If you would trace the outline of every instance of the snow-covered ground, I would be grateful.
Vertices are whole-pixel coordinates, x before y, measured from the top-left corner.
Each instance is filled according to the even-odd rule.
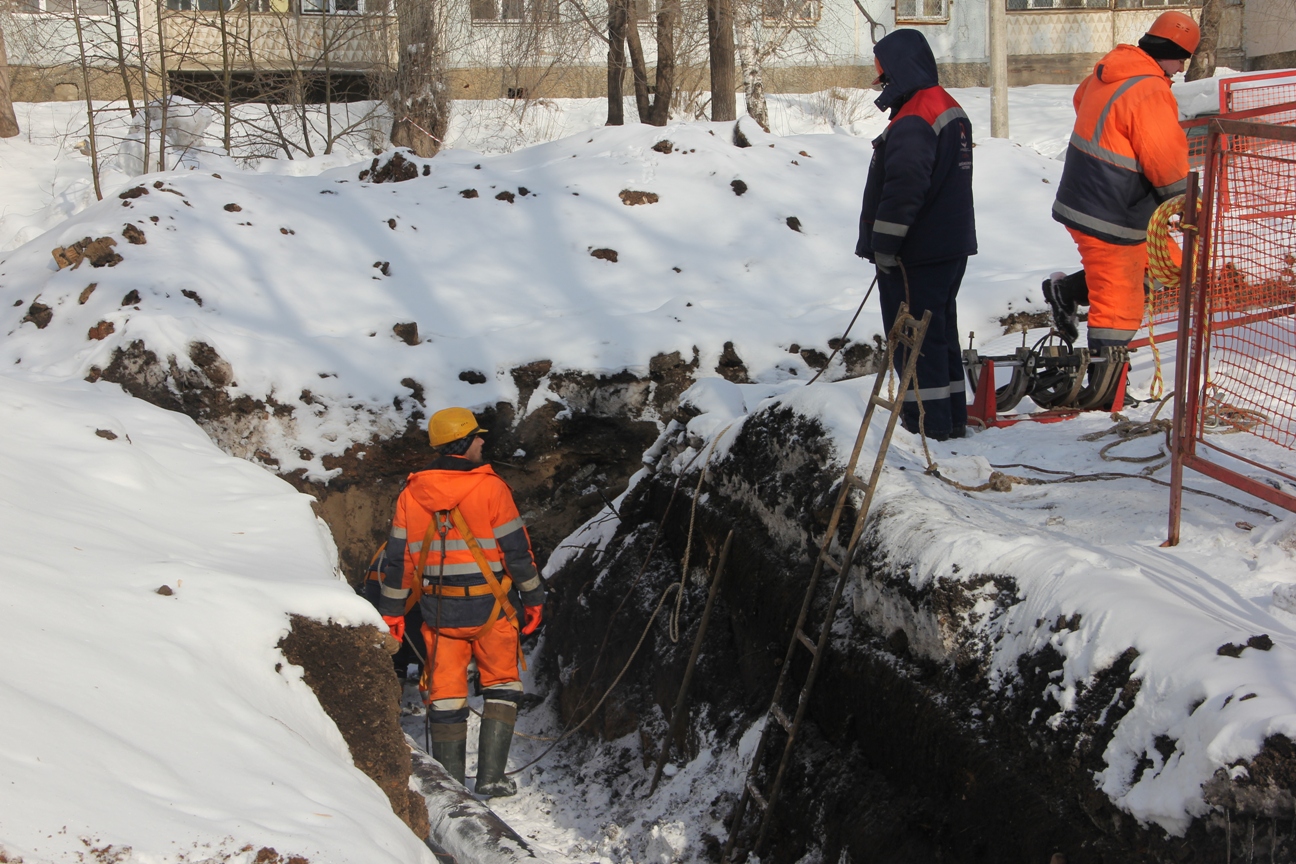
[[[301,677],[302,669],[286,664],[276,644],[288,632],[288,613],[354,624],[382,622],[335,572],[336,555],[327,527],[312,514],[310,499],[262,469],[222,453],[190,419],[124,395],[118,387],[8,373],[0,379],[0,667],[0,858],[30,864],[84,860],[115,862],[252,861],[264,847],[312,861],[432,861],[429,852],[393,813],[384,793],[352,764],[346,743]]]
[[[193,341],[212,345],[233,370],[232,393],[292,406],[292,417],[246,447],[323,478],[322,456],[403,426],[412,407],[403,378],[422,383],[429,405],[485,405],[517,397],[511,367],[546,358],[559,370],[642,371],[654,353],[697,349],[705,377],[730,339],[756,385],[703,382],[691,397],[706,409],[694,431],[711,433],[772,397],[820,418],[840,441],[853,439],[866,380],[803,388],[812,371],[790,346],[821,348],[849,322],[873,274],[851,253],[871,138],[886,125],[863,92],[775,97],[771,135],[743,123],[751,148],[733,146],[733,124],[603,127],[600,100],[545,103],[517,129],[491,119],[504,105],[464,106],[451,144],[415,181],[376,185],[358,179],[370,156],[362,141],[328,157],[246,163],[213,152],[210,131],[176,171],[135,177],[109,164],[102,202],[95,203],[74,106],[19,106],[24,135],[0,149],[0,462],[4,497],[0,682],[0,853],[38,863],[109,844],[122,862],[238,857],[245,842],[316,860],[413,860],[423,853],[373,785],[349,764],[344,743],[290,667],[273,671],[288,612],[357,623],[376,619],[333,575],[331,547],[302,497],[262,470],[220,454],[191,422],[80,379],[136,339],[185,367]],[[1012,493],[964,496],[913,470],[888,473],[884,493],[927,527],[895,519],[895,547],[913,552],[916,580],[947,574],[950,562],[1017,577],[1029,599],[1002,627],[1002,664],[1051,640],[1068,659],[1058,702],[1120,650],[1136,644],[1144,690],[1109,751],[1102,787],[1128,812],[1173,829],[1202,808],[1197,784],[1277,731],[1296,733],[1296,620],[1284,609],[1284,586],[1296,581],[1294,527],[1212,499],[1188,496],[1183,547],[1161,551],[1165,490],[1139,479],[1090,484],[1100,495],[1078,496],[1074,486],[1018,486]],[[960,295],[961,324],[984,347],[1003,339],[999,316],[1039,308],[1042,275],[1079,265],[1073,244],[1048,213],[1072,119],[1069,86],[1011,90],[1013,140],[989,140],[987,91],[956,90],[979,134],[975,172],[980,246]],[[558,863],[687,860],[719,822],[710,805],[719,789],[737,789],[738,756],[704,752],[647,802],[636,799],[646,779],[631,741],[616,741],[583,758],[527,769],[522,794],[497,808]],[[965,481],[983,480],[992,464],[1026,463],[1082,473],[1097,469],[1099,443],[1075,441],[1109,422],[1098,414],[1068,424],[995,430],[934,448],[944,473]],[[56,268],[52,248],[106,234],[124,259],[114,267]],[[1158,733],[1178,738],[1183,749],[1129,785],[1129,769]],[[1275,648],[1219,658],[1215,647],[1264,632]],[[556,725],[548,705],[524,716],[521,731],[552,736]],[[1078,631],[1048,634],[1035,620],[1081,611]],[[894,459],[921,467],[918,443],[901,434]],[[879,327],[875,296],[853,335],[862,342]],[[1145,351],[1134,369],[1135,391],[1145,393],[1153,371]],[[418,323],[417,345],[395,337],[393,324]],[[514,765],[539,754],[544,742],[520,742]],[[627,206],[624,190],[656,193],[657,202]],[[36,303],[49,308],[49,326],[26,321]],[[625,789],[585,778],[617,773]],[[141,246],[122,236],[127,223],[145,235]],[[483,373],[483,385],[459,379],[464,370]],[[530,404],[556,397],[542,385]],[[616,249],[616,263],[589,254]]]

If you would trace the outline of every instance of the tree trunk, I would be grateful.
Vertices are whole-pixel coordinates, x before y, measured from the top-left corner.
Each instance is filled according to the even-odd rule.
[[[435,3],[424,0],[397,0],[399,60],[391,106],[394,120],[391,135],[392,144],[399,147],[407,147],[422,157],[431,157],[440,150],[448,125],[450,107],[446,79],[445,60],[441,47],[440,10]]]
[[[1215,72],[1222,11],[1222,0],[1204,0],[1200,19],[1201,40],[1185,76],[1186,80],[1190,81],[1211,77]]]
[[[608,31],[609,43],[607,76],[608,96],[608,109],[606,125],[624,125],[624,102],[623,93],[626,64],[625,42],[628,15],[626,9],[626,0],[611,0],[609,7]]]
[[[120,0],[110,0],[110,4],[115,32],[115,46],[118,68],[121,78],[131,117],[135,117],[136,111],[129,69],[126,61],[125,48],[125,42],[120,4]]]
[[[675,57],[675,32],[680,10],[680,0],[661,0],[661,5],[657,17],[657,55],[655,88],[648,122],[652,125],[665,126],[669,118],[669,111],[674,89]]]
[[[9,72],[4,41],[3,29],[0,27],[0,138],[8,138],[17,136],[20,132],[19,126],[12,105],[9,84]]]
[[[734,72],[735,68],[735,56],[732,0],[708,0],[707,9],[711,96],[711,120],[716,121],[736,121],[736,102]]]
[[[763,64],[759,51],[759,45],[756,32],[756,22],[760,12],[750,0],[742,3],[743,15],[737,26],[737,51],[742,73],[742,78],[747,113],[760,124],[763,129],[769,129],[768,110],[765,99],[763,81]]]
[[[649,123],[651,108],[646,67],[638,25],[639,17],[634,0],[624,0],[627,10],[628,20],[626,30],[627,43],[631,61],[632,74],[638,117],[640,123]]]
[[[82,19],[79,10],[79,2],[74,2],[73,13],[78,52],[85,98],[88,129],[88,142],[92,173],[93,186],[97,200],[102,200],[103,196],[100,182],[95,121],[95,115],[90,87],[90,81]]]

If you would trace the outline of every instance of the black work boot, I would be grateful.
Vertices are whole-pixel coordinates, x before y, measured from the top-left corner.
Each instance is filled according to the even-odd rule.
[[[515,781],[505,776],[505,771],[516,719],[517,707],[515,703],[493,700],[488,698],[485,704],[480,729],[478,754],[477,777],[475,789],[476,794],[489,798],[510,796],[516,794],[517,788]]]
[[[464,785],[466,780],[466,750],[467,722],[449,724],[435,723],[430,724],[432,741],[432,756],[459,784]]]
[[[1042,293],[1051,310],[1055,329],[1059,332],[1068,343],[1074,343],[1078,337],[1078,320],[1077,313],[1078,301],[1076,287],[1084,286],[1084,271],[1069,275],[1057,270],[1042,282]]]

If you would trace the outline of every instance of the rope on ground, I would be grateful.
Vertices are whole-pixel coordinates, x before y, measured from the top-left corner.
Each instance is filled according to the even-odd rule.
[[[814,383],[830,366],[832,361],[845,345],[847,338],[877,283],[876,273],[874,278],[842,336],[838,342],[837,347],[833,349],[823,367],[807,382],[806,387]]]
[[[690,509],[689,525],[684,553],[681,565],[681,575],[675,605],[668,620],[668,634],[672,644],[678,644],[680,636],[679,621],[682,611],[682,607],[691,554],[697,506],[701,489],[709,468],[709,461],[716,445],[733,424],[734,420],[728,424],[715,435],[707,449],[699,475]]]

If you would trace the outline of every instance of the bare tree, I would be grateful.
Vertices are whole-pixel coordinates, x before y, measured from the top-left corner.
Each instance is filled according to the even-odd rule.
[[[89,153],[91,160],[93,186],[97,200],[102,200],[103,196],[101,187],[99,157],[96,136],[95,113],[92,98],[84,34],[82,24],[82,17],[79,13],[79,2],[73,1],[73,17],[77,41],[78,55],[81,68],[87,115]]]
[[[444,31],[442,19],[444,12],[434,0],[397,0],[395,6],[397,15],[399,58],[394,91],[390,100],[394,120],[390,137],[393,145],[411,148],[418,156],[430,157],[440,150],[448,126],[450,106],[446,81],[446,59],[443,52],[442,38]]]
[[[663,126],[668,122],[671,103],[675,89],[675,71],[676,63],[675,42],[676,30],[680,15],[680,0],[662,0],[657,15],[657,54],[655,86],[647,122],[652,125]]]
[[[1197,50],[1194,54],[1185,76],[1185,80],[1192,81],[1213,76],[1215,71],[1220,27],[1222,15],[1222,0],[1204,0],[1200,18],[1201,39]]]
[[[608,117],[606,125],[624,125],[624,78],[626,70],[626,56],[625,45],[627,27],[631,26],[626,0],[609,0],[608,25],[608,64],[607,69],[608,91]]]
[[[17,136],[20,132],[16,116],[13,109],[9,85],[9,73],[5,48],[3,27],[0,27],[0,138],[8,138]]]
[[[734,73],[735,63],[734,28],[732,0],[707,0],[708,41],[711,93],[711,119],[715,121],[736,121],[736,103]]]

